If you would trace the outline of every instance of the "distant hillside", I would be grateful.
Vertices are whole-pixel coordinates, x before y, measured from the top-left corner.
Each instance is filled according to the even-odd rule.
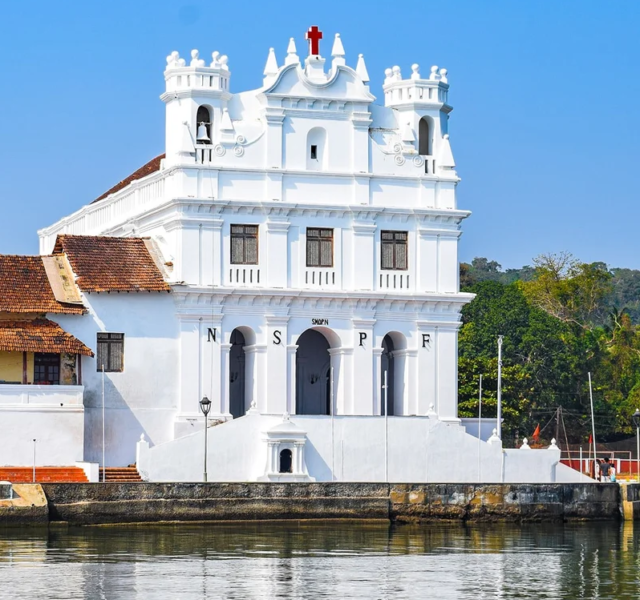
[[[608,310],[605,313],[614,308],[627,313],[634,324],[640,324],[640,270],[614,267],[609,269],[605,263],[593,263],[593,265],[607,270],[611,275],[611,291],[603,298],[603,303]],[[501,265],[496,261],[490,260],[484,257],[476,257],[469,263],[460,263],[460,284],[462,290],[468,289],[478,283],[486,281],[495,281],[507,285],[516,281],[530,281],[534,279],[535,271],[534,267],[526,265],[518,269],[509,269],[503,270]],[[604,321],[597,324],[603,325]]]

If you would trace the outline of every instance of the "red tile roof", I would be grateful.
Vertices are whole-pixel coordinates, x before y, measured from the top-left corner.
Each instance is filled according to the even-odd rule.
[[[82,306],[57,302],[48,279],[41,256],[30,256],[0,255],[0,311],[20,313],[41,313],[82,314],[87,311]]]
[[[76,283],[81,290],[87,292],[113,292],[170,291],[170,287],[165,281],[162,274],[156,265],[143,238],[127,238],[92,236],[58,235],[53,254],[65,254],[77,278]]]
[[[165,154],[157,156],[130,175],[111,188],[92,202],[93,203],[100,201],[112,194],[124,188],[133,182],[160,170],[161,160],[165,158]]]
[[[61,328],[58,324],[47,319],[37,319],[29,321],[0,321],[0,351],[19,352],[42,352],[59,354],[63,353],[80,354],[93,357],[93,352],[79,340]]]

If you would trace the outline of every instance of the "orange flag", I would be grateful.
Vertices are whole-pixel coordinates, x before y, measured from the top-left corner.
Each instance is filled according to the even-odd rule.
[[[540,430],[539,424],[538,424],[533,434],[532,435],[532,439],[537,442],[538,440],[539,442]]]

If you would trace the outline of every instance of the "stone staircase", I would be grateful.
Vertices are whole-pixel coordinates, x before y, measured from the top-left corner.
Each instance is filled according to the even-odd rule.
[[[36,483],[87,483],[88,481],[85,472],[81,468],[75,467],[36,467],[36,472],[35,477]],[[33,467],[0,467],[0,481],[9,481],[12,483],[33,483]]]
[[[101,481],[118,483],[133,482],[141,482],[142,480],[135,466],[130,466],[126,467],[108,467],[103,471],[101,468]]]

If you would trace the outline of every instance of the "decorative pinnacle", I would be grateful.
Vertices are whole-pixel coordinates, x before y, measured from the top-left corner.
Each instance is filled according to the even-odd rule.
[[[263,74],[266,76],[270,76],[278,74],[278,67],[277,60],[275,54],[274,48],[270,48],[267,60]]]
[[[370,80],[366,66],[363,54],[359,54],[358,60],[356,68],[356,73],[364,83],[368,83]]]
[[[332,52],[332,57],[345,57],[345,51],[341,39],[340,34],[336,32]]]
[[[298,56],[295,42],[294,38],[290,38],[290,40],[287,49],[287,55],[285,59],[285,65],[294,64],[299,64],[300,60]]]

